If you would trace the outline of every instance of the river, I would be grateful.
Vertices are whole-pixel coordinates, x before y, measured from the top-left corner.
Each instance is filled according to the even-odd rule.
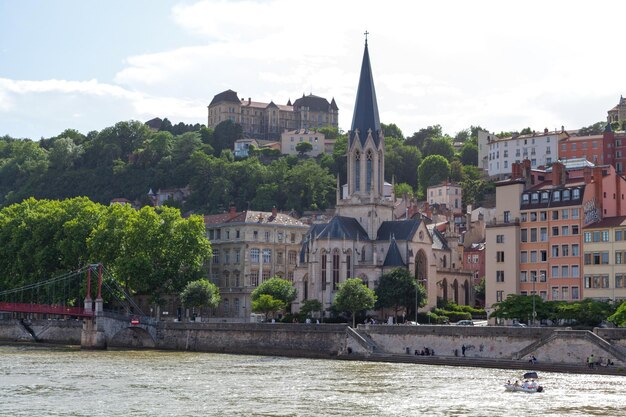
[[[424,365],[284,358],[185,352],[153,351],[82,351],[75,348],[7,345],[0,347],[0,416],[7,416],[237,416],[410,416],[624,416],[626,412],[626,377],[540,373],[545,392],[534,394],[505,392],[502,384],[508,379],[519,377],[519,371]]]

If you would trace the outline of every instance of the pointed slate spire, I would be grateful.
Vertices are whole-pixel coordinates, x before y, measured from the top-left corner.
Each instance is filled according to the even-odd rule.
[[[336,110],[334,111],[338,110],[338,107],[335,101],[334,97],[333,97],[330,104],[331,110]]]
[[[383,266],[387,267],[390,266],[406,266],[402,258],[400,250],[394,237],[392,237],[390,246],[384,261]]]
[[[370,128],[377,147],[379,143],[378,133],[380,129],[379,115],[368,49],[367,40],[366,40],[356,100],[350,136],[350,140],[353,141],[356,130],[359,129],[359,135],[362,145],[367,138],[368,132]]]

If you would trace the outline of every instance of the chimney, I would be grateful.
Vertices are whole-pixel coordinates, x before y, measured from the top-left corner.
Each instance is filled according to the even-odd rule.
[[[236,217],[237,216],[236,207],[234,206],[230,206],[229,215],[229,219],[232,219]]]
[[[602,167],[597,167],[597,166],[593,168],[593,180],[595,188],[595,194],[596,206],[599,210],[600,218],[602,218],[604,214],[603,209],[603,190],[602,171]]]
[[[592,169],[589,167],[585,167],[583,171],[584,181],[585,184],[587,184],[591,183],[592,175]]]
[[[277,213],[277,209],[274,205],[272,208],[272,217],[276,217]]]
[[[511,164],[512,171],[511,178],[514,179],[520,178],[521,176],[521,174],[520,163],[515,162]]]
[[[549,132],[547,127],[545,128],[544,129],[544,134],[547,134]]]
[[[562,163],[558,161],[552,164],[552,185],[557,186],[557,185],[561,185],[563,184],[562,179],[562,172],[564,171],[564,167]]]
[[[561,126],[561,131],[562,133],[565,132],[564,127],[564,125]]]
[[[249,96],[248,101],[249,106],[251,103],[251,99]]]

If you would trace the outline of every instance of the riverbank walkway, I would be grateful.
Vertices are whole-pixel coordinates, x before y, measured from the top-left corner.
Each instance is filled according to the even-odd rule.
[[[348,360],[355,360],[396,363],[410,363],[430,365],[457,366],[520,370],[527,371],[539,371],[565,373],[610,375],[621,376],[626,376],[626,369],[614,366],[596,366],[592,369],[586,364],[544,363],[539,361],[532,363],[525,360],[498,359],[466,357],[436,356],[425,356],[409,354],[398,354],[376,353],[365,355],[353,353],[352,354],[340,355],[337,359]]]

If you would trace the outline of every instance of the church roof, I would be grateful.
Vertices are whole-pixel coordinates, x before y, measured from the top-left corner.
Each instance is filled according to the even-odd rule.
[[[377,232],[377,240],[389,240],[393,238],[402,241],[411,240],[417,231],[422,220],[410,219],[412,220],[394,221],[386,221],[382,223]]]
[[[391,243],[383,264],[384,267],[395,266],[406,266],[403,260],[399,249],[395,239],[392,238]]]
[[[377,148],[379,144],[378,132],[381,130],[378,109],[368,50],[368,46],[366,41],[361,70],[350,136],[350,143],[352,143],[356,130],[359,129],[359,137],[362,145],[364,145],[368,135],[368,130],[372,129],[372,135]]]
[[[311,94],[307,96],[304,96],[294,101],[293,107],[297,109],[301,107],[307,107],[310,111],[324,112],[328,112],[332,105],[324,98]]]
[[[365,241],[370,240],[366,232],[355,218],[340,216],[334,216],[328,224],[326,224],[322,231],[317,236],[318,239],[338,239],[357,240],[357,239]]]
[[[229,89],[214,96],[213,100],[211,101],[210,105],[212,105],[221,101],[239,103],[240,101],[238,97],[236,92],[230,89]]]

